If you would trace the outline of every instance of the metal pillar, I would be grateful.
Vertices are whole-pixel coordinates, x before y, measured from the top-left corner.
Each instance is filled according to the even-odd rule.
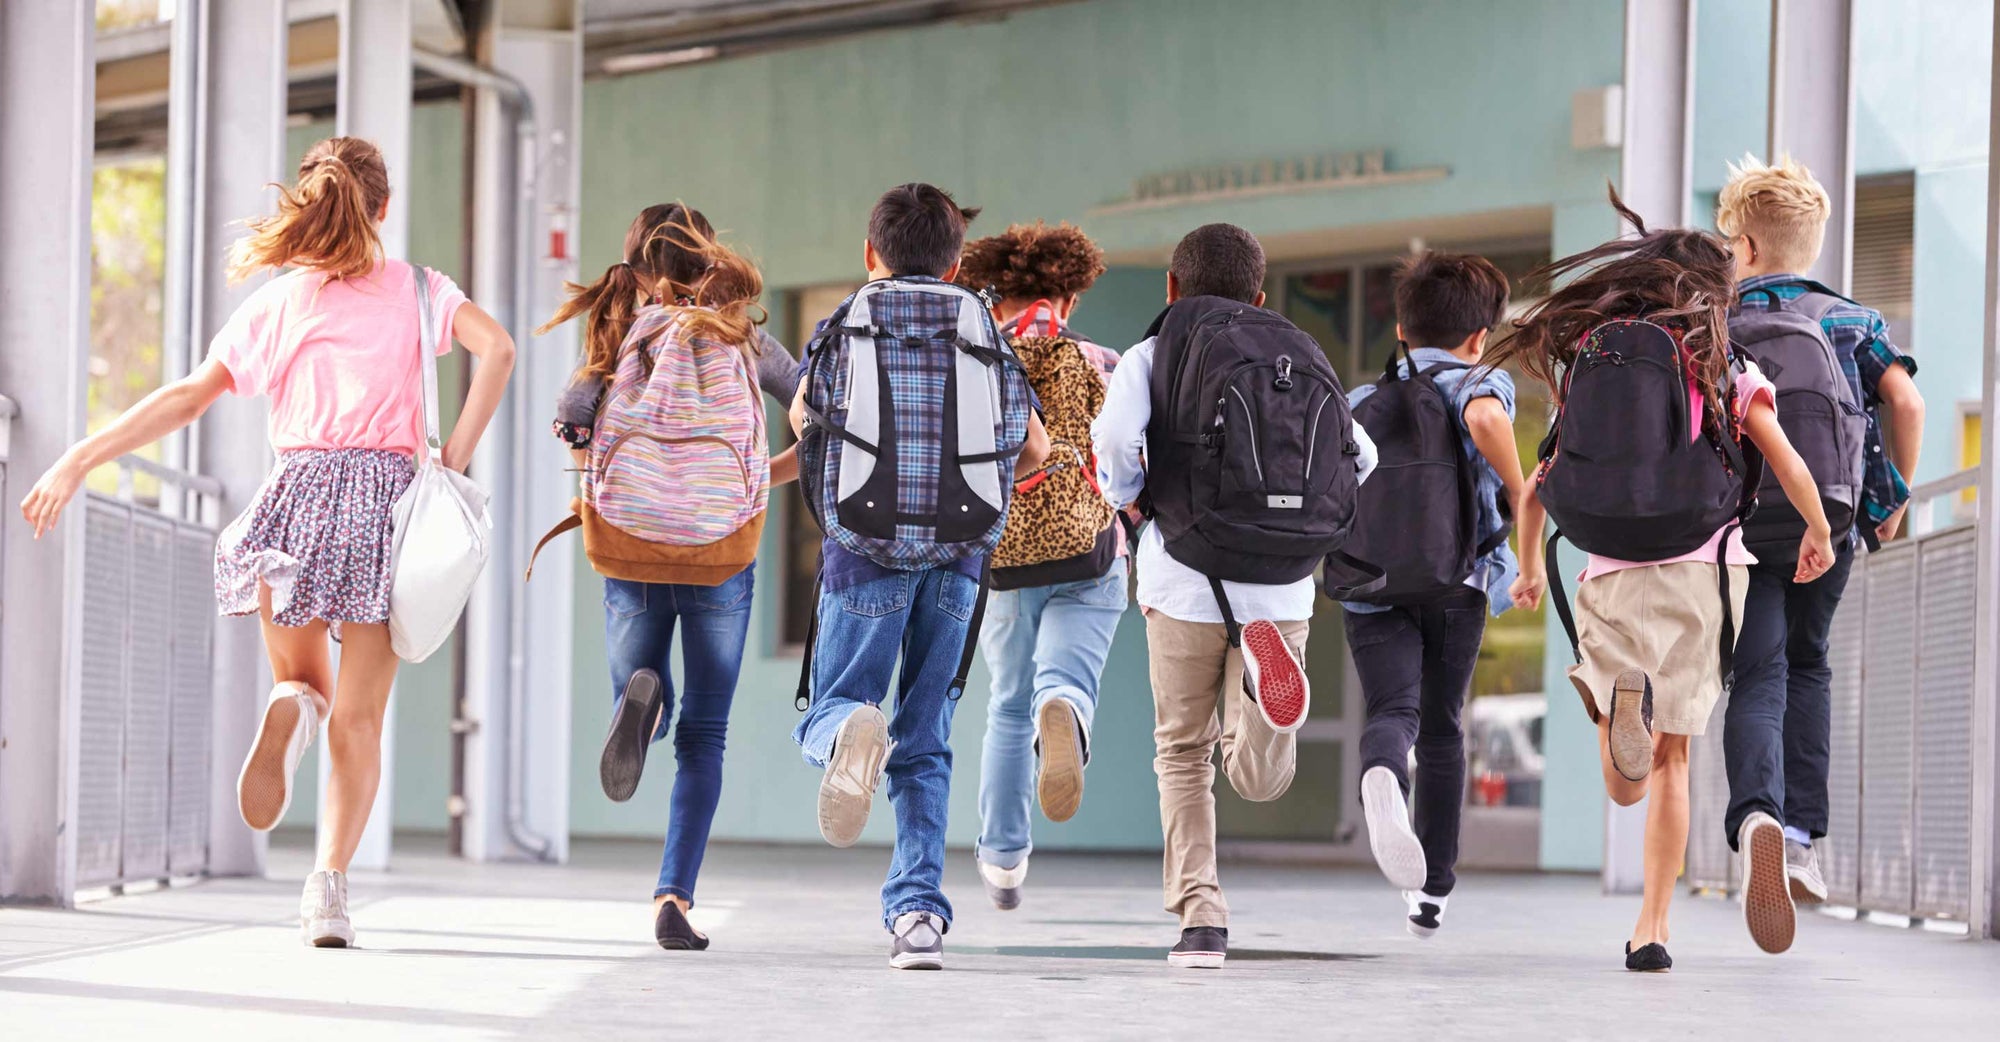
[[[1992,507],[2000,490],[2000,425],[1993,421],[2000,403],[2000,161],[2000,87],[2000,77],[1995,77],[1989,99],[1989,131],[1983,372],[1981,383],[1981,441],[1978,468],[1977,565],[1973,705],[1973,769],[1971,861],[1969,926],[1975,937],[2000,937],[2000,808],[2000,519]],[[2000,69],[2000,19],[1994,21],[1993,66]]]
[[[1836,290],[1846,292],[1851,280],[1854,183],[1853,134],[1854,95],[1851,72],[1853,0],[1773,0],[1767,153],[1770,160],[1788,154],[1808,167],[1825,188],[1833,204],[1820,259],[1808,274]]]
[[[465,709],[477,728],[467,737],[464,851],[472,860],[567,859],[573,548],[544,554],[531,591],[521,581],[528,546],[563,514],[574,487],[560,443],[539,434],[541,407],[560,390],[574,364],[577,344],[573,325],[531,340],[524,331],[553,309],[564,281],[577,275],[573,259],[544,264],[535,257],[554,207],[574,207],[579,190],[577,146],[581,99],[581,13],[575,0],[505,0],[488,5],[488,24],[472,28],[479,62],[521,85],[533,115],[532,136],[517,140],[521,111],[497,84],[482,83],[476,116],[473,297],[517,332],[519,354],[509,393],[477,451],[471,472],[494,496],[496,552],[467,609]]]
[[[1690,219],[1692,176],[1693,92],[1696,0],[1627,0],[1624,42],[1624,130],[1620,161],[1620,195],[1652,227],[1685,226]],[[1607,893],[1634,893],[1643,886],[1643,845],[1647,803],[1622,808],[1607,799],[1602,883]]]
[[[339,11],[340,39],[336,95],[336,134],[369,139],[382,151],[391,187],[387,217],[380,227],[384,255],[398,260],[406,256],[412,86],[412,0],[342,0]],[[359,869],[387,869],[393,825],[394,712],[390,712],[383,721],[380,782],[366,830],[351,864]],[[322,808],[331,757],[319,756]],[[327,815],[318,817],[323,829]]]
[[[268,185],[285,179],[285,130],[288,84],[288,29],[284,6],[263,0],[203,0],[201,7],[203,52],[195,169],[195,239],[187,283],[195,301],[190,352],[198,356],[235,310],[269,275],[261,275],[232,287],[221,270],[228,245],[243,233],[241,220],[273,211],[277,194]],[[257,620],[247,618],[217,619],[213,649],[213,761],[211,778],[210,873],[220,875],[261,875],[268,841],[242,824],[235,793],[236,774],[254,739],[271,679]],[[217,479],[225,488],[220,514],[226,519],[244,510],[270,468],[266,401],[224,395],[195,427],[189,470]],[[177,165],[169,170],[169,182],[183,174]]]
[[[84,432],[89,344],[90,215],[94,138],[94,21],[91,5],[81,3],[0,3],[0,187],[0,392],[20,404],[10,438],[6,511],[11,512],[20,494]],[[0,900],[70,904],[74,889],[78,697],[83,511],[79,502],[66,511],[58,530],[36,542],[14,515],[0,519],[7,531],[0,539],[0,795]]]

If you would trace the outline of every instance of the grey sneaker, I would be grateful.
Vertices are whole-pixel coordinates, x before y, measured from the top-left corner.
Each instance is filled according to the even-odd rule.
[[[343,872],[329,870],[313,872],[305,881],[300,909],[303,942],[309,946],[321,948],[345,948],[353,945],[354,935],[347,908],[347,881]]]
[[[1752,812],[1738,830],[1738,851],[1742,860],[1741,895],[1746,925],[1755,943],[1765,952],[1775,954],[1787,951],[1793,943],[1796,927],[1796,914],[1787,879],[1786,853],[1782,826],[1766,812]]]
[[[1005,869],[982,862],[977,862],[978,871],[987,895],[998,910],[1007,911],[1017,908],[1021,901],[1021,888],[1027,873],[1028,861],[1025,856],[1017,866]]]
[[[874,793],[885,766],[889,750],[888,723],[880,709],[872,705],[863,705],[854,711],[841,724],[819,788],[818,815],[820,831],[827,842],[836,847],[849,847],[858,839],[869,817]]]
[[[896,918],[891,947],[891,967],[900,969],[938,970],[942,968],[942,937],[949,925],[931,912],[908,912]]]
[[[1819,904],[1828,898],[1828,889],[1817,856],[1816,847],[1787,838],[1785,846],[1786,871],[1789,879],[1791,896],[1796,903]]]

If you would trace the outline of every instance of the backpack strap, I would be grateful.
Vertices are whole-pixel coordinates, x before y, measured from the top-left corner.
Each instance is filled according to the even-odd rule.
[[[1718,588],[1722,603],[1722,622],[1719,635],[1719,664],[1724,694],[1728,694],[1734,686],[1734,645],[1736,641],[1736,627],[1727,554],[1731,534],[1740,524],[1732,521],[1725,529],[1717,549]],[[1567,595],[1557,557],[1557,545],[1562,536],[1559,529],[1548,535],[1545,546],[1545,556],[1550,595],[1561,624],[1570,643],[1574,660],[1581,664],[1580,645],[1571,605]]]
[[[1351,574],[1357,574],[1365,577],[1362,581],[1342,586],[1332,586],[1327,589],[1328,596],[1337,601],[1356,600],[1370,595],[1384,588],[1388,579],[1385,570],[1342,550],[1335,550],[1327,555],[1327,561],[1341,565]]]
[[[800,712],[807,712],[811,701],[811,674],[820,619],[819,612],[820,593],[823,582],[825,557],[823,547],[819,555],[814,584],[814,603],[804,647],[800,675],[795,695],[795,708]]]
[[[1574,660],[1581,663],[1580,645],[1571,607],[1563,581],[1557,553],[1562,534],[1558,528],[1550,532],[1545,543],[1545,564],[1548,580],[1550,597],[1571,647]]]
[[[975,602],[967,627],[956,672],[947,690],[949,700],[955,702],[962,697],[976,653],[991,586],[991,558],[989,554],[982,565]]]
[[[1220,608],[1229,648],[1241,648],[1241,628],[1235,618],[1229,602],[1223,581],[1211,576],[1209,582],[1214,596]]]
[[[583,523],[582,518],[573,505],[573,511],[543,535],[532,550],[524,574],[524,582],[531,580],[534,566],[539,554],[546,545],[558,536],[581,527]]]

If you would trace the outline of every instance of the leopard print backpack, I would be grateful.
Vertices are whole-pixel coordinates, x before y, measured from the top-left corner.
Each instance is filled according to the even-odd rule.
[[[1074,338],[1063,334],[1051,305],[1039,301],[1008,329],[1010,341],[1039,400],[1050,443],[1048,455],[1040,469],[1017,481],[1004,532],[991,560],[990,586],[996,590],[1027,588],[1098,578],[1110,569],[1117,551],[1113,511],[1097,484],[1090,429],[1105,400],[1105,381]],[[1034,318],[1045,307],[1050,312],[1045,332],[1032,329]]]

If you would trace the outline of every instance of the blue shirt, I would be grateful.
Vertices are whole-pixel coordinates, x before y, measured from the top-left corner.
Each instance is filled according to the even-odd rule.
[[[1432,379],[1449,403],[1461,440],[1461,448],[1475,474],[1476,524],[1473,540],[1480,543],[1500,532],[1509,522],[1502,506],[1506,492],[1501,477],[1476,446],[1463,420],[1464,410],[1472,401],[1485,397],[1497,398],[1511,421],[1516,415],[1515,388],[1510,375],[1501,369],[1487,370],[1476,364],[1471,368],[1440,371]],[[1513,606],[1509,590],[1518,573],[1518,559],[1504,540],[1497,547],[1476,562],[1465,584],[1486,593],[1492,614],[1498,616]],[[1464,362],[1445,348],[1421,347],[1410,350],[1410,361],[1421,369],[1441,364],[1460,365]],[[1349,391],[1350,406],[1357,405],[1376,391],[1372,382]],[[1387,606],[1342,602],[1347,611],[1364,614],[1390,610]],[[1404,374],[1409,373],[1409,362],[1400,363]]]
[[[1836,301],[1821,321],[1856,400],[1866,415],[1862,511],[1870,528],[1878,526],[1910,498],[1907,482],[1884,451],[1879,420],[1879,382],[1891,367],[1902,366],[1913,378],[1917,371],[1917,361],[1897,348],[1890,339],[1888,325],[1878,311],[1843,299]],[[1771,307],[1769,298],[1756,290],[1766,290],[1789,302],[1810,292],[1801,275],[1778,273],[1743,280],[1738,286],[1740,308],[1762,310]]]

